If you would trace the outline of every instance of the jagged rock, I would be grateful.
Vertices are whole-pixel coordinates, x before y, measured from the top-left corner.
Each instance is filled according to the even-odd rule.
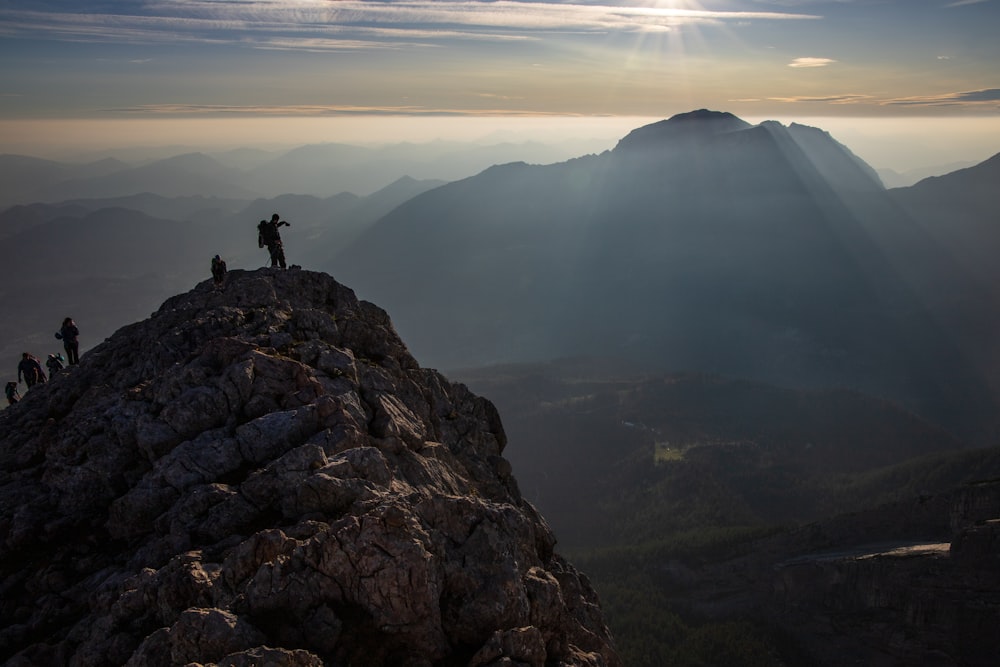
[[[151,318],[122,329],[63,374],[0,415],[0,626],[0,657],[12,665],[125,665],[139,667],[197,664],[226,666],[411,665],[619,665],[593,589],[586,579],[555,553],[553,533],[522,496],[503,453],[506,437],[493,404],[416,363],[396,334],[387,315],[323,273],[263,269],[253,272],[231,271],[223,291],[206,282],[166,302]]]

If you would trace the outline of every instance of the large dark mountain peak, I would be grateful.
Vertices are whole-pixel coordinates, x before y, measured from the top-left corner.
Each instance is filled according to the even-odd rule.
[[[330,264],[368,297],[386,306],[418,355],[435,366],[450,369],[582,355],[637,359],[658,369],[710,372],[796,387],[845,386],[892,397],[940,423],[968,424],[988,413],[982,378],[943,329],[920,285],[956,285],[957,293],[966,293],[923,236],[894,207],[874,171],[823,130],[771,121],[752,126],[731,114],[701,110],[635,129],[612,152],[545,166],[510,163],[423,193],[386,215]]]
[[[207,281],[167,301],[148,319],[125,327],[83,356],[80,364],[37,386],[0,415],[0,663],[15,665],[125,665],[147,667],[190,664],[305,666],[339,665],[619,665],[594,593],[587,581],[553,551],[555,539],[545,522],[521,496],[503,453],[506,440],[496,409],[487,400],[417,364],[395,332],[386,313],[321,272],[262,270],[231,272],[222,289]]]
[[[697,110],[636,129],[621,140],[613,153],[621,162],[649,170],[658,178],[667,170],[679,172],[682,178],[711,186],[742,184],[751,190],[786,189],[789,183],[801,182],[808,186],[821,182],[839,192],[868,192],[884,189],[875,171],[824,130],[796,123],[787,126],[772,120],[753,125],[727,112]],[[676,181],[678,173],[669,176]]]
[[[615,151],[627,151],[652,148],[658,144],[683,139],[705,138],[724,133],[750,128],[750,124],[730,113],[703,109],[675,115],[668,119],[647,125],[633,130],[617,144]]]

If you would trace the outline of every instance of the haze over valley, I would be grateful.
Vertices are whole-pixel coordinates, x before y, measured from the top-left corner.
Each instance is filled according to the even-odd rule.
[[[160,301],[205,275],[210,257],[219,252],[233,268],[263,266],[267,253],[255,246],[255,223],[277,211],[294,225],[283,234],[290,262],[330,273],[389,310],[410,348],[428,365],[448,369],[584,355],[637,359],[661,371],[703,371],[803,387],[843,386],[890,397],[978,438],[988,433],[996,354],[991,338],[996,278],[992,262],[995,159],[905,188],[885,189],[874,170],[821,128],[766,122],[755,126],[729,114],[700,110],[635,129],[610,150],[559,160],[539,143],[488,147],[449,145],[415,163],[413,146],[366,149],[341,145],[307,146],[241,168],[205,154],[189,153],[133,167],[112,160],[76,165],[15,156],[0,159],[7,207],[0,216],[3,262],[20,279],[4,293],[5,307],[20,315],[5,322],[3,355],[16,359],[21,350],[51,348],[53,324],[70,312],[85,323],[85,345],[93,345],[119,326],[150,313]],[[340,185],[364,182],[361,195]]]

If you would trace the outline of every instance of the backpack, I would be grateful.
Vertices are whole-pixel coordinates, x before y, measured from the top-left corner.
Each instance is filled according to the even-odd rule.
[[[276,233],[277,231],[273,224],[270,223],[262,219],[258,225],[259,239],[258,237],[259,247],[263,247],[265,245],[270,245],[275,239]]]
[[[49,370],[51,374],[55,372],[64,368],[64,365],[62,364],[60,359],[61,355],[58,356],[54,355],[50,355],[46,363],[46,365]]]

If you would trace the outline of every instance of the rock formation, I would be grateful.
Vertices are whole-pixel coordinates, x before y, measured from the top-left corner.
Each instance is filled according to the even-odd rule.
[[[987,480],[947,493],[887,505],[822,521],[759,541],[745,556],[695,569],[674,566],[675,593],[683,593],[693,613],[711,618],[748,617],[775,628],[798,645],[804,663],[821,667],[884,666],[993,667],[1000,652],[1000,540],[1000,481]]]
[[[265,270],[230,272],[223,290],[205,281],[188,293],[171,298],[149,319],[123,328],[73,366],[0,415],[0,659],[8,665],[123,665],[141,667],[195,664],[235,666],[406,665],[620,665],[594,592],[585,577],[554,552],[554,537],[544,520],[521,496],[503,451],[506,437],[493,404],[414,361],[384,312],[323,273]]]

